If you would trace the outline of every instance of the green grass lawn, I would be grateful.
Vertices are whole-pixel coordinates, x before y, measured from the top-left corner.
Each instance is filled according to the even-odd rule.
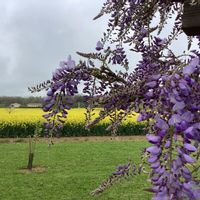
[[[0,143],[0,200],[88,200],[92,199],[97,200],[146,200],[151,199],[151,194],[143,191],[143,189],[149,187],[149,183],[146,175],[137,176],[118,182],[98,196],[93,197],[89,194],[93,190],[106,178],[114,171],[117,165],[127,163],[130,156],[136,163],[140,162],[139,156],[142,149],[149,144],[142,141],[95,141],[73,141],[68,142],[61,142],[49,147],[47,143],[41,143],[37,144],[34,162],[34,165],[44,166],[48,167],[46,172],[38,173],[24,173],[19,172],[19,169],[27,166],[28,148],[28,143]]]

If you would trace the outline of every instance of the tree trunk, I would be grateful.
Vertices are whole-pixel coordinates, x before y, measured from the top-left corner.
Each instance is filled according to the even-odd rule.
[[[32,170],[33,164],[34,153],[29,153],[29,156],[27,169]]]

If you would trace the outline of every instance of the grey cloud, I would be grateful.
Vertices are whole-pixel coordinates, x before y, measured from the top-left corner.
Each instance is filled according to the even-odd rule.
[[[15,96],[30,96],[31,94],[27,91],[27,87],[37,84],[51,78],[52,73],[58,65],[60,61],[66,58],[70,53],[74,59],[79,59],[75,53],[78,50],[84,52],[90,52],[94,50],[97,41],[101,38],[102,34],[106,27],[107,18],[102,18],[96,21],[91,20],[99,11],[105,0],[1,0],[0,3],[0,83],[0,96],[4,95]],[[185,37],[175,44],[175,50],[182,49],[185,45]],[[128,57],[132,59],[131,63],[131,67],[135,65],[140,56],[132,54],[128,54]]]
[[[102,33],[105,28],[105,21],[101,20],[95,23],[92,19],[98,12],[103,2],[102,0],[95,1],[87,0],[83,1],[79,0],[69,0],[65,1],[61,0],[54,1],[44,0],[43,1],[37,0],[5,0],[0,3],[0,9],[4,14],[0,16],[0,41],[3,41],[0,50],[0,72],[1,74],[0,95],[19,95],[26,96],[32,95],[27,92],[27,86],[34,85],[50,78],[52,73],[58,65],[60,61],[66,58],[70,54],[77,59],[76,51],[92,51],[95,47],[96,42],[102,35]],[[7,59],[6,64],[3,58],[1,57],[6,57]],[[1,66],[6,65],[6,69]],[[6,72],[7,76],[3,76]]]

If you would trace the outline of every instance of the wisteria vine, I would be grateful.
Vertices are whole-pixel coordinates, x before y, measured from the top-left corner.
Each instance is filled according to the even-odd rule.
[[[101,40],[97,42],[95,53],[86,53],[76,52],[86,60],[81,61],[77,64],[69,57],[67,61],[61,62],[59,67],[55,72],[52,79],[36,87],[29,88],[32,92],[47,89],[47,96],[44,100],[45,104],[43,110],[48,113],[43,116],[48,120],[45,124],[47,133],[54,134],[58,134],[64,123],[68,113],[67,110],[71,108],[72,104],[68,98],[78,93],[78,85],[84,81],[84,87],[83,92],[89,105],[86,112],[86,128],[97,123],[107,116],[111,116],[111,125],[107,128],[115,132],[118,126],[126,117],[134,112],[140,113],[138,121],[147,121],[148,125],[146,129],[148,141],[153,145],[146,149],[151,170],[150,174],[152,186],[148,191],[155,193],[153,200],[179,200],[186,199],[195,200],[200,198],[200,181],[197,175],[200,168],[198,161],[200,154],[200,61],[200,36],[192,37],[188,37],[188,49],[184,50],[182,54],[177,55],[171,46],[179,37],[183,33],[182,28],[183,1],[179,0],[107,0],[104,4],[100,13],[93,19],[97,19],[105,14],[109,14],[110,18],[108,23],[108,27]],[[127,57],[127,52],[133,52],[133,55],[138,54],[142,57],[136,67],[130,72],[130,63]],[[93,120],[92,113],[95,105],[100,105],[102,109],[98,117]],[[163,33],[166,26],[169,20],[173,21],[173,27],[168,35]],[[193,49],[192,40],[198,41],[198,48]],[[195,1],[187,2],[199,6]],[[164,34],[165,39],[158,35]],[[112,69],[117,67],[117,72]]]

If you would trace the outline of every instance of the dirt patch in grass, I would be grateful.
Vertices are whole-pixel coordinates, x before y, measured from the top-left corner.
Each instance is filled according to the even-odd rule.
[[[0,144],[3,143],[23,143],[28,142],[28,138],[0,138]]]
[[[144,136],[86,136],[82,137],[65,137],[55,138],[57,137],[51,138],[39,138],[39,142],[50,143],[51,141],[54,143],[64,142],[71,141],[145,141],[146,139],[146,137]],[[17,143],[21,142],[25,143],[28,142],[28,138],[0,138],[0,143]]]
[[[0,141],[0,145],[2,142],[2,144],[5,143],[10,143],[10,139],[2,139],[1,137]]]
[[[142,141],[146,139],[146,137],[144,136],[87,136],[83,137],[67,137],[57,138],[53,138],[54,141],[111,141],[109,140],[118,141],[130,141],[128,140],[137,141]]]
[[[42,173],[46,171],[47,171],[47,167],[43,166],[35,166],[31,169],[33,170],[26,169],[28,168],[23,168],[19,169],[19,172],[22,173],[26,174],[29,173]]]

